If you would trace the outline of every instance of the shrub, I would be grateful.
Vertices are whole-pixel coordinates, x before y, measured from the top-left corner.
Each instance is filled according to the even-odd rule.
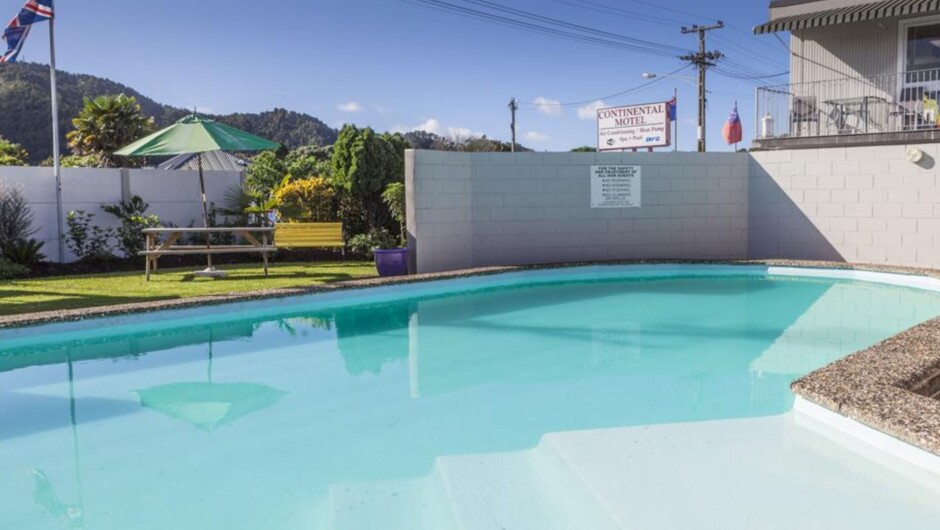
[[[29,155],[25,148],[18,144],[6,140],[0,135],[0,166],[24,166],[28,165],[28,161]]]
[[[218,208],[218,213],[228,218],[233,219],[235,224],[239,226],[268,226],[267,212],[276,208],[276,201],[256,193],[244,183],[230,185],[225,194],[222,208]]]
[[[281,215],[285,220],[302,222],[328,222],[336,219],[335,196],[334,189],[326,179],[317,177],[286,182],[275,191],[274,197],[278,205],[278,209]]]
[[[111,240],[114,236],[114,231],[110,229],[105,229],[93,224],[94,214],[80,210],[69,212],[66,219],[67,228],[66,241],[68,247],[77,258],[82,261],[107,260],[113,258]]]
[[[0,248],[3,258],[11,262],[28,267],[35,265],[45,260],[45,255],[40,251],[45,243],[31,238],[29,239],[19,239],[3,244]]]
[[[388,207],[393,218],[399,225],[401,238],[404,243],[406,237],[406,231],[405,227],[406,221],[406,193],[405,184],[396,182],[389,185],[382,194],[382,198]]]
[[[96,168],[101,167],[101,159],[96,155],[79,156],[77,155],[62,155],[60,158],[60,167],[65,168]],[[40,163],[40,167],[52,167],[54,159],[51,155]]]
[[[0,258],[0,280],[6,280],[24,276],[29,273],[29,268],[2,258]]]
[[[8,244],[21,239],[27,239],[35,232],[32,228],[33,216],[25,197],[18,188],[7,187],[0,183],[0,245]]]
[[[248,165],[245,184],[252,192],[262,196],[268,196],[278,185],[284,178],[287,172],[284,161],[279,157],[275,151],[265,151],[255,156]]]
[[[286,172],[297,178],[308,178],[317,176],[332,177],[332,146],[321,147],[311,146],[303,146],[289,152],[285,158],[285,164]]]
[[[145,215],[150,206],[139,196],[133,196],[126,202],[101,206],[102,210],[120,219],[121,225],[116,231],[118,247],[128,258],[136,257],[145,247],[145,237],[141,230],[160,226],[160,218],[155,215]]]
[[[398,240],[385,229],[378,229],[365,234],[360,234],[352,237],[349,242],[350,249],[355,253],[360,255],[369,256],[373,256],[373,249],[383,249],[396,248],[398,245]]]
[[[340,131],[332,153],[333,183],[352,195],[364,214],[370,231],[385,227],[390,217],[388,210],[381,197],[382,193],[390,183],[404,181],[404,152],[408,144],[400,134],[389,134],[379,135],[370,128],[360,129],[352,125],[347,125]]]

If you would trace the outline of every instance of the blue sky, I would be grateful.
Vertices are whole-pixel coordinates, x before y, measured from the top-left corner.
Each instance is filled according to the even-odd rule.
[[[334,126],[348,121],[382,130],[426,129],[441,134],[470,132],[508,140],[508,100],[512,95],[524,102],[548,101],[546,105],[523,104],[518,116],[520,142],[539,150],[563,150],[595,142],[595,125],[584,105],[556,106],[550,103],[590,101],[644,84],[643,72],[670,73],[683,65],[667,51],[661,56],[567,40],[466,18],[424,6],[412,0],[204,0],[199,2],[176,0],[57,0],[57,45],[59,69],[103,76],[129,85],[161,102],[219,113],[259,111],[282,107],[311,114]],[[750,37],[749,28],[767,19],[767,1],[713,0],[707,3],[688,0],[502,0],[501,5],[624,36],[689,50],[698,46],[694,36],[680,34],[679,26],[711,22],[701,14],[725,21],[732,27],[712,33],[708,48],[724,50],[739,74],[778,74],[786,70],[787,51],[773,36]],[[737,99],[747,140],[754,130],[754,86],[784,82],[785,77],[753,81],[710,75],[709,150],[728,150],[720,136],[721,126]],[[680,149],[694,148],[697,91],[692,83],[674,77],[621,97],[602,99],[608,105],[668,100],[676,87],[679,91]],[[20,60],[48,61],[45,28],[33,33]],[[0,7],[12,17],[24,0],[0,0]],[[445,0],[465,6],[464,0]]]

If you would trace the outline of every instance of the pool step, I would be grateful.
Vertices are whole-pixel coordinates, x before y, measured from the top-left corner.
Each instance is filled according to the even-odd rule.
[[[555,453],[540,446],[534,449],[520,452],[444,457],[437,459],[436,470],[441,478],[454,511],[458,527],[462,530],[620,530],[580,481],[571,482],[574,477]]]
[[[330,524],[325,527],[331,530],[388,530],[392,529],[413,530],[457,530],[451,509],[438,475],[432,473],[428,476],[409,479],[339,484],[330,487]]]
[[[845,448],[807,429],[795,427],[789,415],[760,418],[546,434],[541,446],[553,448],[623,528],[726,530],[766,528],[795,528],[821,530],[837,528],[873,529],[894,528],[917,528],[937,510],[930,500],[934,493],[925,490],[911,496],[906,473],[855,457]]]
[[[542,444],[533,449],[515,452],[438,457],[432,471],[427,476],[410,479],[339,484],[330,488],[330,521],[327,528],[334,530],[622,530],[553,448]]]

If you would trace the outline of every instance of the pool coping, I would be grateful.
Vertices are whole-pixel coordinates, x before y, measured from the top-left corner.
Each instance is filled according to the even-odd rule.
[[[913,327],[866,349],[852,354],[796,380],[790,388],[799,397],[940,457],[940,400],[918,393],[929,387],[932,394],[940,383],[940,317]],[[276,289],[70,310],[52,311],[0,317],[0,329],[15,328],[104,317],[264,299],[271,299],[365,288],[490,275],[516,271],[602,265],[701,264],[718,265],[758,265],[778,267],[848,270],[886,273],[940,279],[940,270],[871,264],[790,260],[633,260],[629,261],[581,262],[559,264],[491,267],[397,277],[351,280],[305,287]]]

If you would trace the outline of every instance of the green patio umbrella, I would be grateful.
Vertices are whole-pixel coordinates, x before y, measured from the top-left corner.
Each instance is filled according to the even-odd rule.
[[[248,133],[214,120],[202,118],[193,113],[172,125],[135,142],[115,152],[115,155],[127,157],[170,156],[185,154],[197,154],[204,226],[208,229],[208,212],[201,153],[213,151],[245,152],[267,150],[280,148],[280,144],[268,140]],[[208,257],[209,270],[212,270],[211,253]],[[211,248],[209,234],[207,233],[207,248]]]

